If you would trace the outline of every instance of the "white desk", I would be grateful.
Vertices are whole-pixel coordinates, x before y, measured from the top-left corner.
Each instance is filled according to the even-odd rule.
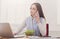
[[[26,37],[20,38],[3,38],[4,39],[60,39],[60,38],[50,37],[42,37],[32,36],[31,38],[31,36],[27,38]],[[1,38],[1,39],[2,39],[2,38]]]

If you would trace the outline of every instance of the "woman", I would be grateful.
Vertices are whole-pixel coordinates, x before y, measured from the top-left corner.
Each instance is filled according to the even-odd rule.
[[[31,16],[26,19],[23,27],[21,28],[26,27],[27,27],[27,30],[34,30],[35,31],[33,35],[36,36],[41,36],[39,35],[45,36],[46,34],[46,22],[42,9],[40,4],[38,3],[33,3],[30,8],[30,12]]]

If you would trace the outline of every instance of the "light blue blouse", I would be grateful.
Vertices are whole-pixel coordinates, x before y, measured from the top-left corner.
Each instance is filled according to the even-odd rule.
[[[33,20],[32,17],[28,17],[26,21],[27,30],[34,30],[35,31],[33,35],[36,36],[40,36],[40,30],[39,29],[36,21],[35,18]],[[40,20],[42,24],[42,19],[44,18],[40,17]]]

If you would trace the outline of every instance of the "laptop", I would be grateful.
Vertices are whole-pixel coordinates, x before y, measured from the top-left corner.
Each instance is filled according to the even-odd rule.
[[[0,36],[4,37],[13,38],[14,36],[10,27],[10,24],[8,23],[0,23]]]

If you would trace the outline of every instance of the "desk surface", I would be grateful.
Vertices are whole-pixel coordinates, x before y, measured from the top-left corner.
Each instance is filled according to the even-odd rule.
[[[35,38],[3,38],[3,39],[35,39]],[[38,38],[38,39],[57,39],[57,38]],[[37,39],[37,38],[36,38]]]
[[[23,38],[0,38],[1,39],[30,39],[25,37]]]
[[[58,39],[54,37],[40,37],[34,36],[30,36],[27,38],[28,37],[18,38],[0,38],[1,39]]]

